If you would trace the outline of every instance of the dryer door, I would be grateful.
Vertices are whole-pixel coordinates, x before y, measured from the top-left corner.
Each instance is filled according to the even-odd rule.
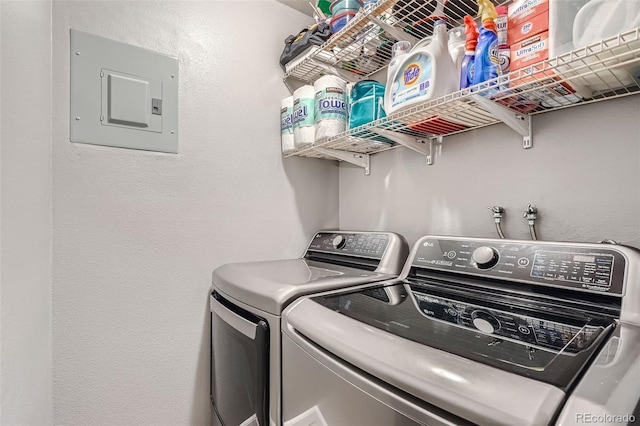
[[[215,415],[214,423],[223,425],[264,426],[268,421],[268,385],[269,327],[266,321],[236,306],[215,291],[210,296],[211,320],[211,389],[210,394]]]

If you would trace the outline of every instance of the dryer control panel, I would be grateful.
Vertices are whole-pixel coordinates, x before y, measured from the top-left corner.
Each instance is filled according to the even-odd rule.
[[[389,243],[389,235],[382,233],[370,233],[364,232],[360,233],[344,232],[320,232],[315,235],[308,248],[308,251],[312,251],[337,254],[376,258],[382,258]]]
[[[424,237],[418,243],[412,262],[413,268],[431,269],[490,278],[569,288],[586,292],[603,293],[620,296],[624,294],[624,283],[626,264],[625,256],[612,245],[600,244],[584,244],[529,241],[474,239],[458,239],[451,237]]]

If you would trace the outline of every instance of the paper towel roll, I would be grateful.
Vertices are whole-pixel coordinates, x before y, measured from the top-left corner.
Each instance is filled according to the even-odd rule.
[[[346,130],[348,115],[346,81],[336,76],[330,75],[325,75],[317,80],[314,84],[315,98],[315,139],[318,140],[336,135]]]
[[[314,143],[315,139],[314,112],[314,98],[315,92],[313,86],[309,85],[305,85],[294,91],[293,98],[293,122],[294,142],[296,147],[300,147]]]
[[[281,101],[281,134],[282,152],[286,152],[295,148],[294,140],[293,127],[293,97],[291,96],[286,98]]]

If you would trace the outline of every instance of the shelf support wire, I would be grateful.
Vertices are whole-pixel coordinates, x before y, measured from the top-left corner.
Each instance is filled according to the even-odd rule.
[[[398,132],[385,129],[381,129],[372,127],[368,129],[368,130],[393,141],[398,144],[406,147],[426,156],[427,164],[432,166],[433,162],[433,139],[440,140],[440,137],[436,137],[428,139],[416,139],[415,137]]]
[[[478,94],[474,94],[470,96],[477,104],[491,113],[495,117],[504,123],[517,133],[523,137],[523,148],[527,149],[532,147],[532,138],[531,117],[527,114],[522,114],[514,112],[509,109]]]
[[[317,147],[319,148],[314,148],[315,151],[326,156],[334,157],[335,158],[355,165],[364,169],[365,175],[370,175],[370,155],[368,154],[356,153],[332,149]]]
[[[420,40],[420,39],[413,36],[400,29],[396,28],[380,19],[373,16],[369,16],[369,20],[377,25],[385,31],[389,35],[399,41],[409,41],[411,44],[411,46],[415,46]]]
[[[321,62],[311,59],[310,62],[327,73],[334,75],[343,79],[350,83],[356,83],[361,79],[353,73],[349,72],[333,66],[321,63]]]

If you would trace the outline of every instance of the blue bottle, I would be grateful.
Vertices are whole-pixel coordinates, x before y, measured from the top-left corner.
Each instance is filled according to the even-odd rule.
[[[473,85],[475,50],[478,43],[478,33],[476,25],[472,17],[468,15],[464,16],[466,38],[465,45],[465,55],[462,60],[460,76],[460,83],[459,88],[463,89]]]
[[[481,28],[477,47],[475,53],[473,83],[474,85],[498,77],[501,73],[499,61],[498,36],[494,20],[498,16],[494,6],[490,0],[477,0],[479,7],[479,12],[482,16],[482,28]]]

